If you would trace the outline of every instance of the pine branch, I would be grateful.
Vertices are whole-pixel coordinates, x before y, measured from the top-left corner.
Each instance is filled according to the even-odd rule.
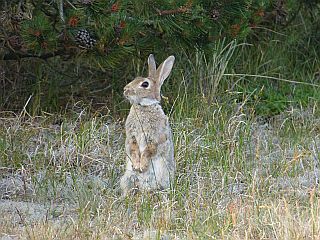
[[[162,10],[162,11],[158,9],[155,10],[157,11],[159,16],[167,15],[171,15],[176,14],[185,13],[189,11],[189,8],[185,7],[181,7],[177,9],[166,10]]]
[[[40,55],[36,55],[24,53],[12,52],[5,54],[1,60],[7,61],[10,60],[19,60],[25,58],[37,58],[45,60],[52,57],[60,56],[64,55],[65,51],[61,49],[51,53],[48,53]]]
[[[155,10],[157,11],[159,16],[168,15],[172,15],[181,13],[185,13],[189,11],[192,6],[192,0],[188,0],[188,1],[185,5],[178,8],[179,9],[166,10],[162,10],[162,11],[158,9]]]

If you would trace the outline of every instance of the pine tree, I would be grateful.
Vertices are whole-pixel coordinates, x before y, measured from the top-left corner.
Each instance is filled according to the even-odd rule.
[[[61,56],[65,58],[81,58],[91,64],[95,64],[108,68],[114,68],[120,65],[129,57],[145,58],[150,52],[161,53],[165,50],[170,54],[181,51],[191,52],[195,49],[203,49],[210,48],[211,44],[222,38],[231,38],[243,39],[253,33],[259,24],[276,24],[285,25],[290,22],[302,6],[315,6],[317,1],[294,0],[289,3],[284,0],[275,0],[271,1],[263,0],[256,1],[248,0],[113,0],[76,0],[72,1],[62,0],[47,1],[43,0],[3,0],[2,6],[0,28],[4,48],[0,51],[0,58],[5,60],[36,56],[45,59],[56,56]]]
[[[108,95],[112,99],[121,95],[123,85],[137,74],[144,70],[143,65],[149,53],[154,53],[159,61],[173,53],[182,65],[181,56],[193,59],[198,50],[205,54],[208,60],[220,42],[227,42],[233,39],[239,39],[253,43],[270,39],[270,33],[282,32],[282,28],[298,23],[301,17],[305,18],[315,34],[306,37],[307,41],[311,40],[315,46],[319,45],[318,31],[319,22],[318,18],[319,0],[260,0],[256,1],[248,0],[67,0],[0,0],[0,74],[3,79],[0,91],[0,106],[19,106],[14,102],[36,94],[38,99],[42,99],[42,104],[50,108],[64,105],[64,99],[59,94],[75,97],[82,100],[86,97],[91,100],[96,97],[100,101],[97,91],[103,89],[111,90],[100,94]],[[301,49],[305,48],[304,40],[301,39]],[[39,104],[35,101],[36,110]],[[11,94],[16,91],[20,94]]]
[[[211,0],[122,0],[115,1],[91,0],[66,1],[62,0],[50,1],[36,0],[29,0],[25,1],[11,1],[6,16],[2,16],[2,26],[9,39],[4,57],[5,59],[35,56],[47,58],[59,55],[66,57],[79,57],[108,68],[114,68],[130,57],[146,55],[152,52],[161,52],[165,49],[173,53],[182,49],[189,51],[196,48],[209,48],[210,44],[221,38],[242,38],[248,35],[252,30],[252,26],[262,20],[263,13],[268,6],[267,1],[254,2],[250,0],[221,1]]]

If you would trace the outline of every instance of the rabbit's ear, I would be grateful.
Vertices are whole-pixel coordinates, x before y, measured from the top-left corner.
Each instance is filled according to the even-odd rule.
[[[154,77],[156,73],[156,65],[155,60],[153,54],[150,54],[148,58],[148,71],[149,77]]]
[[[156,74],[156,78],[160,86],[162,85],[164,81],[169,75],[172,69],[175,59],[175,57],[173,56],[169,56],[159,67],[157,70]]]

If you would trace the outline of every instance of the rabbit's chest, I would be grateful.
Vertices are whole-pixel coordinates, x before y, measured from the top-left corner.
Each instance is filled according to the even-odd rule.
[[[129,115],[126,122],[126,127],[127,133],[128,133],[137,137],[140,135],[147,134],[149,135],[160,127],[161,123],[161,119],[157,118],[152,118],[143,116],[139,116]]]
[[[161,108],[155,108],[147,111],[135,108],[131,108],[131,109],[126,121],[126,131],[127,137],[131,138],[135,137],[139,145],[140,145],[148,141],[148,139],[157,139],[160,133],[164,133],[167,128],[168,122],[167,116],[163,112]]]

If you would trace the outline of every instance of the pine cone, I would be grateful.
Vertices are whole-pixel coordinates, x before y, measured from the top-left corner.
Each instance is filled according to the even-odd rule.
[[[217,21],[218,20],[220,16],[220,12],[216,9],[213,9],[210,14],[211,19],[214,19],[212,20]]]
[[[89,32],[85,29],[82,29],[78,31],[75,38],[79,46],[87,49],[91,48],[96,44],[96,40],[92,37],[91,36]]]
[[[17,50],[21,49],[23,44],[22,40],[20,36],[14,35],[15,36],[11,36],[8,38],[8,42],[13,49]]]
[[[20,12],[16,14],[11,16],[11,20],[14,22],[18,22],[17,23],[21,22],[24,18],[23,14],[24,13]]]

